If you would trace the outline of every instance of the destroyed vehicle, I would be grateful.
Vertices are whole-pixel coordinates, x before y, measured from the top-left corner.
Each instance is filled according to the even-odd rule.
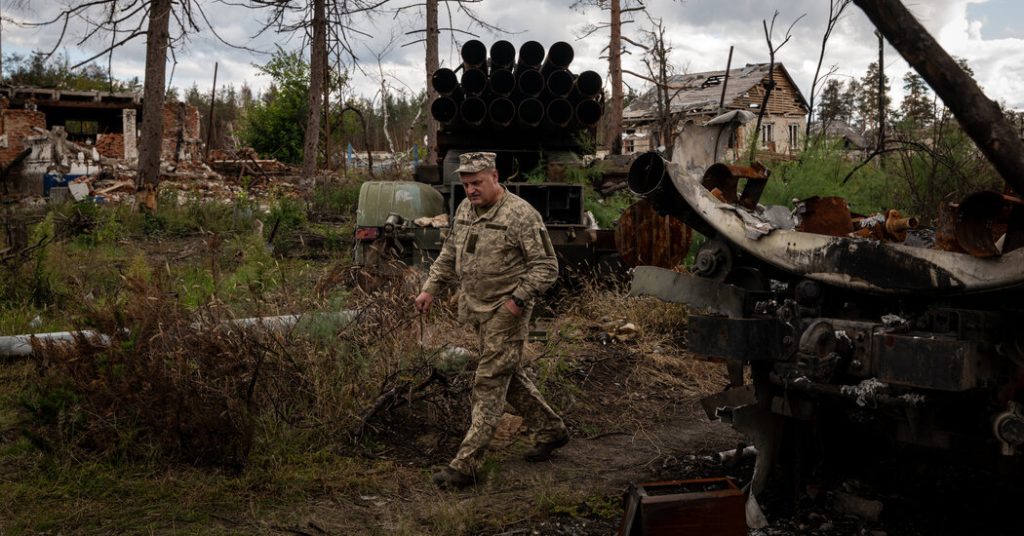
[[[934,245],[902,241],[915,222],[894,212],[859,223],[881,234],[860,232],[844,201],[812,199],[796,211],[757,204],[769,173],[763,168],[715,164],[705,169],[668,162],[653,152],[637,158],[629,173],[629,187],[661,210],[707,236],[690,273],[649,266],[634,269],[630,294],[653,296],[695,308],[688,321],[687,346],[697,356],[726,362],[731,387],[702,401],[710,419],[724,418],[754,441],[765,460],[759,459],[752,488],[759,493],[782,448],[783,427],[806,425],[822,437],[862,426],[896,441],[931,447],[1016,456],[1024,443],[1024,330],[1024,222],[1024,204],[1019,197],[991,192],[975,193],[950,210],[948,227],[938,229]],[[753,385],[744,383],[744,368],[748,366]]]
[[[440,96],[431,103],[431,115],[440,125],[438,136],[439,161],[419,166],[414,181],[368,181],[361,186],[356,217],[354,258],[358,265],[373,266],[388,258],[398,258],[408,264],[427,265],[439,254],[450,219],[465,196],[456,168],[461,154],[470,151],[496,152],[500,181],[511,192],[525,199],[542,215],[562,267],[595,266],[616,261],[614,230],[598,228],[595,218],[584,209],[585,186],[569,179],[574,171],[583,169],[582,159],[592,148],[596,125],[602,114],[602,77],[591,70],[577,74],[569,70],[574,54],[572,47],[563,41],[552,45],[545,56],[544,46],[532,41],[523,44],[516,55],[515,47],[507,41],[497,41],[488,49],[482,42],[471,40],[462,47],[463,64],[455,71],[443,68],[433,73],[432,82]]]

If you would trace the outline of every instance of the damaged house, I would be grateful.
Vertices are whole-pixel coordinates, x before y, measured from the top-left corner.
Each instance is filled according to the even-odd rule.
[[[731,135],[725,159],[735,160],[749,145],[751,135],[758,135],[758,150],[775,155],[791,155],[800,149],[809,109],[808,103],[783,64],[777,63],[769,74],[769,64],[761,63],[734,69],[677,75],[669,78],[672,114],[681,114],[678,131],[683,143],[676,144],[676,152],[686,145],[685,139],[708,121],[723,112],[742,110],[756,114],[760,111],[766,84],[772,79],[776,84],[770,94],[760,132],[754,133],[756,122],[751,121]],[[651,89],[632,102],[623,112],[623,153],[640,153],[657,149],[661,144],[656,138],[658,115],[655,90]]]
[[[94,91],[77,91],[24,87],[1,87],[0,92],[0,192],[14,196],[48,195],[51,187],[66,185],[77,177],[88,176],[105,171],[131,179],[138,156],[137,144],[141,122],[142,96],[136,93],[114,93]],[[168,102],[163,109],[163,132],[161,160],[169,163],[192,160],[201,157],[199,109],[179,102]]]

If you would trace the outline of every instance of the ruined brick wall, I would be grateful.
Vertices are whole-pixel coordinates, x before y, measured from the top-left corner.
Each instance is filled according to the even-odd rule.
[[[108,134],[101,134],[97,136],[95,147],[99,154],[105,157],[120,159],[124,159],[124,138],[122,133],[110,133]]]
[[[161,159],[167,161],[173,161],[177,159],[194,159],[200,157],[200,114],[196,107],[183,103],[178,102],[174,103],[165,103],[163,110],[163,132],[161,152]]]
[[[24,141],[26,137],[40,135],[32,129],[34,127],[45,129],[46,125],[45,116],[42,112],[18,109],[1,109],[2,119],[0,126],[0,136],[6,136],[6,147],[0,146],[0,167],[7,167],[27,146]]]

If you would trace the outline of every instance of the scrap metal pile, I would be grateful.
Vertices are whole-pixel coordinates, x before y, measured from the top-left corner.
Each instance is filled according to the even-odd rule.
[[[1010,192],[978,191],[967,196],[959,203],[946,203],[939,207],[938,225],[935,229],[921,228],[918,218],[905,216],[895,209],[871,215],[853,213],[843,197],[813,197],[797,202],[793,212],[779,206],[760,206],[758,202],[771,173],[759,164],[748,166],[730,165],[720,163],[707,168],[700,183],[719,201],[733,205],[747,227],[746,236],[755,239],[776,229],[797,231],[839,237],[862,238],[954,252],[968,253],[976,257],[992,257],[1011,252],[1024,245],[1024,200]],[[740,181],[746,182],[742,192],[737,191]]]
[[[489,57],[487,47],[480,41],[470,40],[461,49],[462,65],[456,70],[441,68],[432,74],[432,86],[441,95],[431,103],[431,115],[448,131],[469,131],[477,128],[532,129],[539,127],[564,131],[595,126],[603,113],[602,77],[591,70],[576,74],[568,69],[574,58],[573,46],[558,41],[549,48],[545,57],[544,47],[536,41],[526,41],[519,49],[517,58],[515,45],[502,39],[492,44]]]
[[[1018,197],[994,192],[975,192],[960,203],[944,208],[946,221],[929,244],[916,221],[893,210],[870,217],[855,217],[841,198],[806,199],[794,212],[785,207],[766,207],[757,203],[769,174],[764,168],[716,164],[705,170],[686,169],[652,152],[637,158],[629,173],[629,186],[662,213],[678,219],[708,238],[696,255],[691,274],[650,266],[634,268],[631,294],[653,296],[693,307],[686,333],[688,348],[699,356],[726,361],[731,389],[702,400],[709,417],[727,419],[752,440],[767,460],[758,460],[751,498],[761,491],[778,454],[781,422],[810,427],[823,436],[865,428],[901,442],[946,449],[1013,456],[1024,453],[1024,331],[1024,249],[1022,245],[1024,206]],[[748,506],[748,521],[754,528],[764,522],[755,502]],[[817,461],[806,458],[798,462],[809,468]],[[747,384],[743,369],[749,366],[752,384]]]

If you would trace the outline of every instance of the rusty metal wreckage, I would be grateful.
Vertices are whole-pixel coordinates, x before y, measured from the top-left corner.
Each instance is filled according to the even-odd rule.
[[[734,166],[718,163],[704,169],[666,161],[654,152],[638,157],[629,171],[629,186],[662,213],[674,217],[707,237],[689,274],[651,266],[634,268],[631,293],[690,305],[701,313],[690,316],[686,341],[695,355],[726,362],[730,388],[701,402],[710,419],[724,419],[753,440],[759,453],[746,510],[748,524],[755,529],[766,524],[755,497],[764,489],[770,470],[789,447],[786,427],[833,431],[854,421],[903,443],[1017,457],[1024,448],[1024,333],[1019,329],[1024,315],[1024,201],[1008,192],[977,192],[944,207],[933,240],[917,232],[918,222],[893,210],[869,218],[852,214],[842,198],[816,198],[804,201],[794,210],[757,204],[770,174],[762,165]],[[952,60],[896,0],[856,0],[881,31],[935,89],[1013,189],[1020,193],[1020,174],[1007,175],[1024,159],[1024,146],[1011,129],[1007,140],[999,117],[987,117],[964,103],[979,96],[994,107],[962,70],[940,68]],[[744,383],[744,368],[748,367],[752,384]]]

